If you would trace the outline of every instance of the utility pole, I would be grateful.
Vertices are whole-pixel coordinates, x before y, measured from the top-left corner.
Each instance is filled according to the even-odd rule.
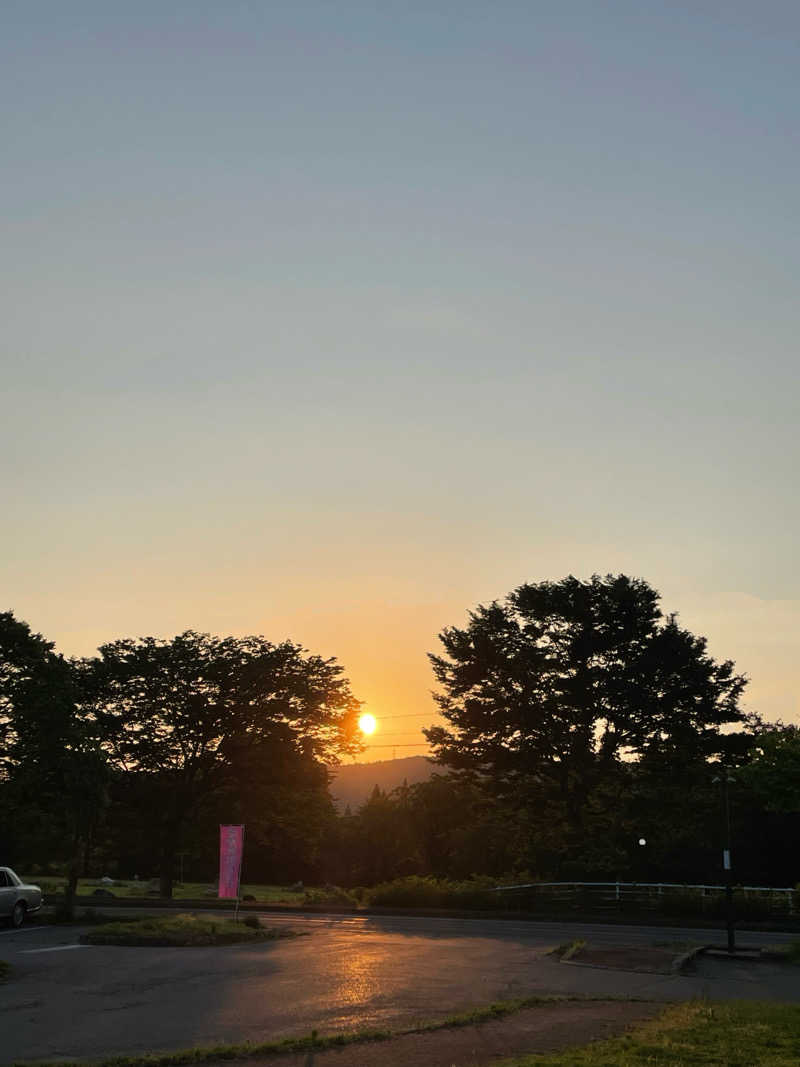
[[[723,850],[723,866],[725,877],[726,914],[727,944],[727,949],[732,955],[735,951],[735,943],[732,866],[731,855],[731,831],[729,785],[734,780],[730,775],[727,769],[724,769],[722,775],[714,778],[714,782],[722,782],[725,830],[725,846]]]

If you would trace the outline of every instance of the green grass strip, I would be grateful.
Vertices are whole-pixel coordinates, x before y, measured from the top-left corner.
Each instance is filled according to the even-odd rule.
[[[4,982],[8,979],[11,970],[11,966],[5,961],[0,960],[0,984]]]
[[[796,1067],[800,1061],[800,1005],[765,1002],[714,1002],[694,1001],[669,1007],[658,1018],[640,1025],[628,1034],[553,1054],[532,1054],[504,1061],[499,1067]]]

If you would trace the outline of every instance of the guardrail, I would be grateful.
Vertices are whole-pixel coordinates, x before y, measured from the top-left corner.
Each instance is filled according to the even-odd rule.
[[[490,892],[508,895],[509,905],[536,910],[545,906],[558,910],[633,911],[637,910],[659,912],[667,914],[706,914],[711,916],[724,913],[725,885],[704,884],[618,882],[539,882],[497,887]],[[749,886],[734,886],[734,899],[737,913],[742,917],[780,915],[793,915],[797,914],[800,894],[792,888]]]

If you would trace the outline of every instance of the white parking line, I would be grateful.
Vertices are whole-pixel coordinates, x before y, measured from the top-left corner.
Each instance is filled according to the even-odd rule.
[[[31,954],[52,952],[93,947],[88,945],[78,944],[65,945],[29,950],[23,950],[22,954]]]
[[[22,927],[22,928],[5,931],[2,936],[4,937],[27,933],[31,933],[40,932],[49,927],[33,926]]]

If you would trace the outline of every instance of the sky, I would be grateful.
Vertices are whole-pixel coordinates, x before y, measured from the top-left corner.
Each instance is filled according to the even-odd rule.
[[[339,662],[380,726],[366,759],[425,752],[418,728],[435,720],[428,659],[441,629],[524,582],[622,572],[649,580],[680,620],[751,678],[745,705],[772,720],[800,723],[800,621],[797,339],[800,10],[795,2],[415,2],[58,2],[5,0],[0,18],[0,456],[4,521],[0,526],[0,610],[12,610],[72,656],[119,637],[197,631],[291,639]]]

